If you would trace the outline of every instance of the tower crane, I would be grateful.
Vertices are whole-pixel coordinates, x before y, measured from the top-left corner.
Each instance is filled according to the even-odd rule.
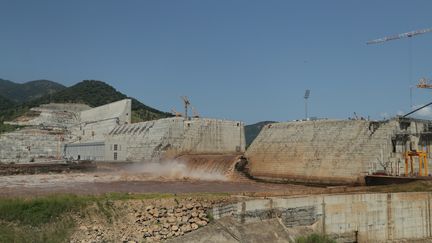
[[[388,41],[400,39],[404,38],[408,38],[413,37],[418,35],[423,34],[430,32],[432,32],[432,28],[427,28],[429,29],[425,29],[408,32],[391,36],[388,36],[377,39],[371,40],[366,42],[366,44],[377,44],[382,43]]]
[[[191,107],[194,119],[195,118],[199,118],[200,116],[198,112],[195,107],[191,105]]]
[[[425,29],[417,30],[390,36],[388,36],[377,39],[371,40],[366,42],[366,44],[378,44],[393,40],[396,40],[406,38],[411,38],[418,35],[424,34],[430,32],[432,32],[432,28],[429,28]],[[425,88],[432,89],[432,85],[428,83],[427,79],[422,78],[416,86],[418,88]],[[409,51],[410,65],[410,69],[409,74],[410,82],[411,84],[412,62],[412,56],[411,43],[410,45]],[[410,102],[412,108],[412,85],[410,88]]]
[[[185,119],[188,120],[188,108],[191,103],[190,102],[188,97],[186,96],[181,96],[182,99],[184,104],[185,111],[184,116],[185,114]]]
[[[183,115],[179,112],[177,112],[175,108],[172,108],[171,111],[171,113],[177,117],[181,117]]]

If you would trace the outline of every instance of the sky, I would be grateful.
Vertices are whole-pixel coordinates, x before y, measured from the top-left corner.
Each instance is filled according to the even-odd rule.
[[[311,90],[308,106],[308,116],[333,119],[347,119],[356,115],[378,120],[405,113],[416,107],[432,101],[432,90],[412,88],[422,76],[432,78],[432,33],[425,34],[375,45],[366,45],[366,41],[386,36],[432,27],[432,1],[372,0],[353,1],[339,0],[320,1],[226,0],[137,0],[119,1],[101,0],[47,1],[0,0],[0,78],[18,82],[42,79],[52,80],[69,86],[86,79],[102,80],[129,96],[135,97],[147,105],[164,111],[183,110],[180,96],[187,95],[201,116],[244,121],[248,124],[264,120],[283,121],[305,118],[305,101],[303,97],[306,89]],[[422,118],[432,118],[432,109],[425,109],[415,116]]]

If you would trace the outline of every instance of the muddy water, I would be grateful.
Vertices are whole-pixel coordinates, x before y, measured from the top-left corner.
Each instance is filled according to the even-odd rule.
[[[308,187],[295,185],[261,183],[245,180],[237,180],[232,178],[233,170],[232,158],[212,158],[214,163],[202,163],[210,158],[194,157],[194,159],[188,158],[187,162],[179,162],[180,161],[185,161],[185,158],[174,163],[167,163],[159,167],[147,169],[141,164],[122,163],[114,164],[105,163],[98,164],[98,168],[95,172],[81,173],[42,174],[30,175],[22,175],[0,176],[0,196],[22,196],[43,195],[55,193],[99,194],[111,192],[154,193],[228,192],[232,193],[247,192],[261,192],[303,190]],[[183,163],[187,165],[186,170]]]

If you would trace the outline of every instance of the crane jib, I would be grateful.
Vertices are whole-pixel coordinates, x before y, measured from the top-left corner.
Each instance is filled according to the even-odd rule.
[[[385,37],[373,40],[367,42],[367,44],[373,44],[382,43],[387,41],[399,39],[404,38],[409,38],[418,35],[430,32],[432,32],[432,28],[430,28],[426,29],[420,30],[408,32],[392,36]]]

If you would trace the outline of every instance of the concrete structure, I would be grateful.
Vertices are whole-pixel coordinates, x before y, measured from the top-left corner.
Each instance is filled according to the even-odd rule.
[[[342,184],[363,184],[363,175],[379,170],[387,170],[388,173],[396,174],[404,172],[404,152],[411,149],[423,150],[427,151],[429,159],[431,157],[432,121],[396,118],[380,122],[360,120],[328,120],[289,122],[272,124],[265,126],[246,152],[246,156],[249,162],[248,166],[249,172],[252,176],[265,179],[315,183]]]
[[[168,240],[169,243],[215,243],[228,243],[251,242],[262,243],[260,242],[275,243],[282,243],[295,242],[295,238],[281,225],[277,219],[272,219],[258,222],[242,223],[235,220],[230,217],[226,217],[217,221],[218,223],[210,224],[195,231],[190,232],[182,236]]]
[[[104,140],[106,135],[114,128],[119,125],[127,124],[131,124],[131,107],[132,103],[130,99],[126,99],[111,103],[91,109],[80,112],[79,116],[81,121],[76,125],[72,131],[72,133],[77,135],[80,142],[86,142],[91,141],[91,142]]]
[[[105,143],[104,141],[100,141],[98,142],[76,143],[69,144],[65,144],[63,148],[63,155],[66,159],[73,158],[71,159],[84,160],[88,160],[101,161],[105,160]]]
[[[19,131],[0,135],[0,162],[20,162],[42,161],[65,158],[113,161],[132,161],[136,162],[160,160],[166,158],[172,158],[187,154],[240,154],[245,152],[244,124],[240,122],[211,119],[194,118],[189,121],[178,117],[131,124],[131,99],[127,99],[94,108],[79,104],[48,104],[32,109],[30,113],[10,123],[27,126]]]
[[[245,151],[244,123],[237,121],[231,121],[212,119],[194,118],[190,120],[186,120],[180,117],[175,117],[152,121],[130,124],[126,124],[115,128],[110,132],[106,138],[106,160],[112,161],[114,160],[139,162],[159,160],[166,158],[173,158],[185,154],[239,154]]]
[[[228,216],[233,216],[239,222],[246,223],[258,222],[272,218],[278,218],[286,228],[297,228],[306,227],[312,229],[316,232],[329,235],[339,242],[385,242],[403,240],[426,239],[432,239],[432,200],[432,192],[408,192],[406,193],[383,193],[336,195],[318,195],[287,198],[271,198],[247,201],[216,208],[213,209],[213,217],[217,219]]]
[[[131,119],[131,99],[127,99],[94,108],[81,104],[59,104],[55,103],[42,105],[31,109],[29,113],[9,123],[10,124],[25,126],[17,131],[0,135],[0,162],[7,163],[23,163],[27,162],[55,160],[73,156],[78,151],[83,155],[82,159],[86,158],[100,160],[104,158],[104,148],[102,151],[95,149],[95,143],[100,147],[101,142],[104,143],[105,136],[116,126],[130,123]],[[64,148],[64,144],[73,144],[67,154]],[[88,142],[88,149],[83,145]]]
[[[60,129],[56,130],[35,128],[26,128],[17,131],[3,134],[0,137],[0,162],[5,163],[19,163],[34,162],[52,160],[57,160],[61,159],[61,154],[62,138],[64,135],[64,130]]]

